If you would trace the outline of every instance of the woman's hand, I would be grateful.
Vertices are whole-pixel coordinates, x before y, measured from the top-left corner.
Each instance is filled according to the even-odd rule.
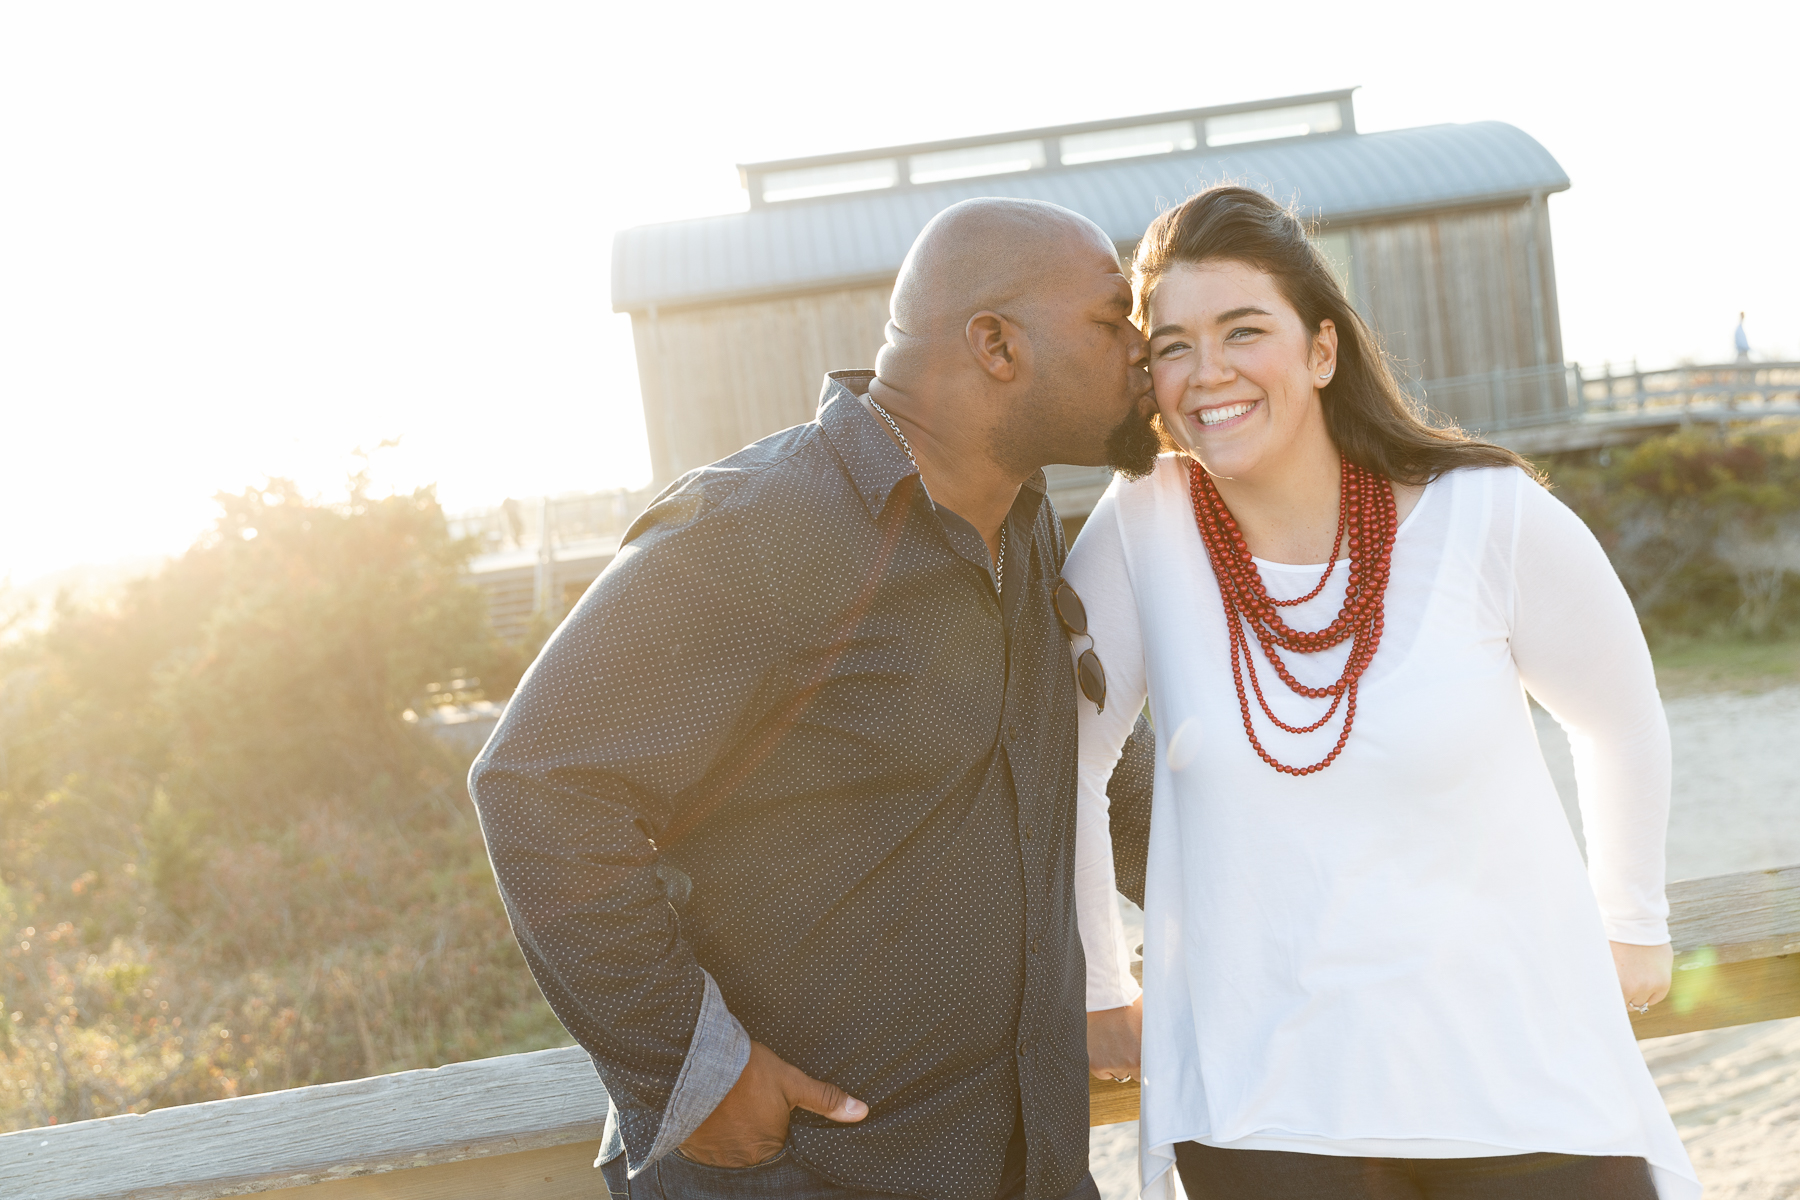
[[[1087,1013],[1090,1070],[1094,1077],[1102,1079],[1126,1080],[1138,1077],[1140,1068],[1142,1022],[1142,995],[1129,1006]]]
[[[1665,998],[1670,989],[1673,956],[1671,944],[1651,946],[1629,944],[1613,941],[1610,945],[1623,996],[1628,1006],[1639,1012]],[[1092,1039],[1090,1014],[1090,1047]]]

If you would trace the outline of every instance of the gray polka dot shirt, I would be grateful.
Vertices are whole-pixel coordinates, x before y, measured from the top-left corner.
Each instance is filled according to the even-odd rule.
[[[966,521],[932,505],[913,466],[858,400],[872,372],[828,376],[816,421],[781,432],[677,481],[654,502],[529,671],[470,777],[498,882],[524,955],[553,1010],[597,1064],[633,1172],[680,1143],[737,1078],[752,1036],[803,1071],[869,1103],[869,1117],[845,1127],[796,1109],[789,1150],[812,1169],[846,1186],[942,1200],[992,1198],[1015,1123],[1025,1130],[1028,1195],[1060,1198],[1086,1175],[1088,1146],[1084,968],[1072,896],[1077,702],[1067,640],[1049,603],[1066,550],[1041,474],[1024,486],[1008,518],[1004,594],[997,597],[986,545]],[[1126,756],[1140,771],[1131,802],[1149,809],[1143,747]]]

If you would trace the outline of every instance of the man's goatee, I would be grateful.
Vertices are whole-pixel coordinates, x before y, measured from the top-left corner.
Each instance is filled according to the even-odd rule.
[[[1129,480],[1139,479],[1151,473],[1162,447],[1160,436],[1154,422],[1154,414],[1145,414],[1134,411],[1110,432],[1106,441],[1106,465]]]

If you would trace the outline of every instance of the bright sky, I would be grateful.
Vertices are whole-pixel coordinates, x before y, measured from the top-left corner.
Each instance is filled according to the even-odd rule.
[[[649,477],[628,320],[610,313],[608,256],[616,228],[744,207],[735,163],[1358,86],[1362,130],[1491,119],[1513,122],[1549,147],[1575,184],[1551,203],[1566,352],[1581,362],[1726,358],[1740,308],[1758,356],[1800,358],[1800,244],[1790,228],[1800,179],[1792,90],[1797,5],[1551,4],[1029,4],[989,10],[959,2],[738,4],[270,2],[20,3],[0,6],[0,575],[19,584],[58,567],[179,551],[212,519],[211,494],[284,474],[321,493],[339,488],[356,448],[402,438],[374,461],[386,487],[435,482],[452,511],[519,496],[642,485]]]

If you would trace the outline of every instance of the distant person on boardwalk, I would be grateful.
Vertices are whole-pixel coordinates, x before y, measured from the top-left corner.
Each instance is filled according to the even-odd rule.
[[[1107,680],[1106,707],[1082,704],[1078,865],[1096,1074],[1142,1076],[1141,1159],[1150,1195],[1167,1196],[1176,1173],[1191,1200],[1685,1200],[1700,1194],[1695,1174],[1635,1042],[1630,1020],[1666,995],[1672,969],[1663,874],[1671,749],[1650,659],[1630,601],[1595,538],[1514,453],[1420,421],[1299,220],[1259,192],[1219,186],[1161,214],[1136,249],[1135,286],[1162,426],[1176,447],[1142,480],[1115,480],[1082,530],[1067,567]],[[1108,837],[1107,778],[1147,697],[1158,728],[1140,997],[1118,929]],[[1536,739],[1527,692],[1572,734],[1588,855],[1586,870]]]
[[[612,1197],[645,1200],[781,1196],[799,1200],[1097,1198],[1089,1170],[1085,982],[1074,904],[1077,687],[1057,598],[1066,547],[1041,468],[1048,463],[1103,464],[1142,475],[1158,453],[1142,336],[1130,321],[1131,289],[1110,240],[1089,220],[1031,200],[968,200],[936,216],[901,266],[876,367],[827,376],[816,417],[673,482],[627,532],[621,551],[542,650],[470,775],[496,877],[522,951],[554,1012],[593,1059],[613,1103],[600,1165]]]
[[[1734,344],[1736,352],[1736,361],[1740,364],[1748,363],[1750,359],[1750,344],[1744,327],[1745,313],[1741,311],[1734,335]]]

